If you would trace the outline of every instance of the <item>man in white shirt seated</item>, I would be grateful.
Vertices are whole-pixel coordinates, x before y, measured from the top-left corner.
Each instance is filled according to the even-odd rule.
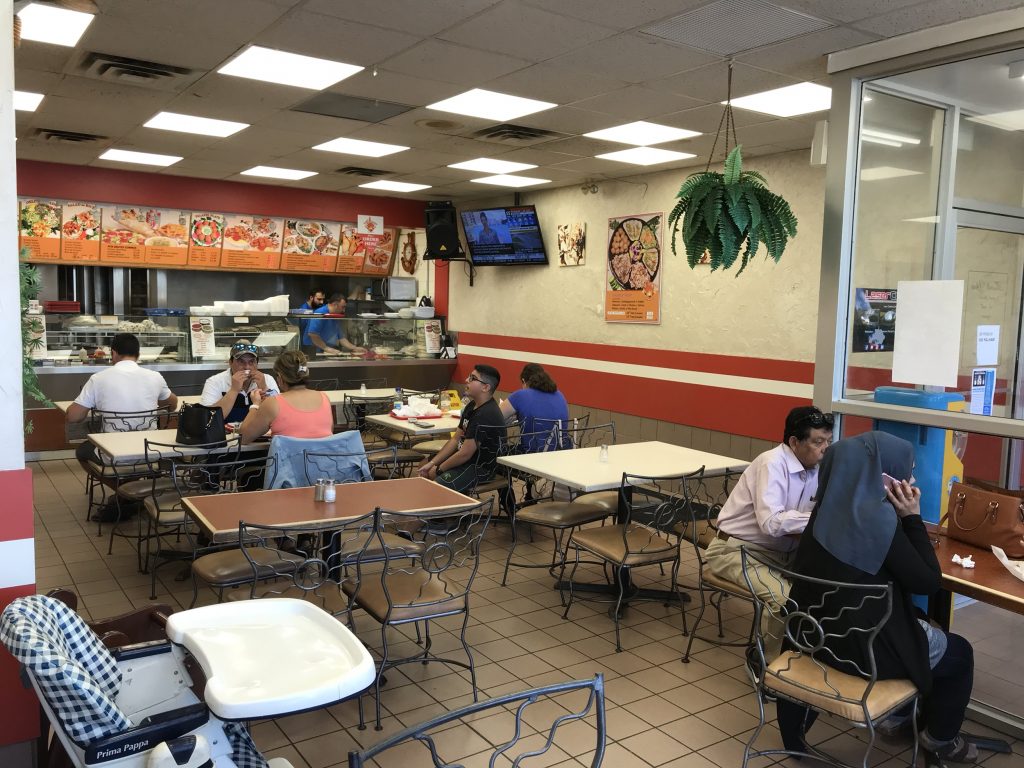
[[[273,377],[258,370],[258,348],[246,339],[242,339],[231,346],[229,368],[208,378],[205,383],[200,402],[204,406],[221,408],[225,422],[239,423],[244,420],[252,404],[251,396],[254,391],[259,391],[263,398],[279,394],[279,388]]]
[[[740,548],[745,547],[787,568],[813,509],[818,482],[818,465],[832,441],[833,416],[810,405],[792,409],[786,419],[782,443],[754,459],[741,476],[719,514],[717,535],[706,550],[706,567],[714,577],[745,587]]]
[[[111,343],[112,366],[96,373],[87,380],[79,395],[68,409],[65,420],[70,423],[83,422],[92,410],[123,413],[153,410],[159,407],[175,410],[177,406],[177,397],[171,392],[161,373],[140,367],[137,362],[140,352],[140,345],[137,337],[129,333],[119,333],[114,336]],[[104,431],[131,431],[149,429],[154,425],[151,419],[139,419],[135,421],[124,419],[117,422],[104,423]],[[76,449],[76,457],[83,462],[95,460],[95,449],[93,443],[87,440]]]

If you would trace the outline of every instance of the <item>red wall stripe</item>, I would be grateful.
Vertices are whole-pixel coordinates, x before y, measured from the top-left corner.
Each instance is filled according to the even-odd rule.
[[[32,471],[28,467],[18,470],[0,471],[0,496],[4,501],[3,507],[4,512],[0,519],[0,541],[8,541],[34,538],[33,515],[33,498]]]
[[[516,337],[461,331],[458,343],[528,353],[536,353],[668,368],[809,384],[813,383],[814,363],[806,362],[710,354],[557,340]],[[528,361],[528,354],[523,358]]]
[[[0,647],[0,728],[0,747],[34,739],[39,735],[39,706],[34,689],[23,687],[20,678],[19,665],[6,649]],[[0,589],[0,611],[18,597],[35,594],[35,584]]]
[[[387,225],[415,228],[423,228],[425,202],[414,200],[259,184],[195,178],[97,167],[61,164],[27,160],[17,160],[17,189],[19,195],[61,199],[112,202],[190,210],[207,210],[336,221],[355,221],[358,213],[382,215]]]

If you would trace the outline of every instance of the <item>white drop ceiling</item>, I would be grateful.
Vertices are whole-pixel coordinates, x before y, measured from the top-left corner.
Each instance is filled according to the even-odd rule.
[[[940,24],[1018,6],[1015,0],[569,0],[97,0],[100,12],[74,49],[24,40],[15,53],[15,88],[46,95],[36,112],[16,112],[18,158],[113,168],[152,169],[98,160],[108,147],[181,156],[184,160],[157,173],[393,196],[357,188],[369,178],[336,172],[347,165],[383,171],[377,178],[432,185],[410,197],[422,199],[480,198],[479,172],[450,169],[449,164],[485,157],[539,165],[524,175],[551,179],[554,187],[638,174],[638,168],[594,158],[624,145],[582,137],[585,133],[640,119],[701,132],[702,136],[658,145],[697,157],[651,167],[657,170],[706,164],[726,93],[726,59],[720,54],[654,36],[645,29],[686,31],[670,21],[696,11],[701,24],[736,25],[737,8],[750,25],[759,25],[758,13],[770,14],[775,37],[796,36],[734,53],[734,97],[806,81],[828,84],[824,56],[833,51]],[[250,43],[363,66],[364,70],[324,91],[409,106],[410,110],[377,123],[293,111],[317,92],[217,74],[216,70]],[[552,133],[532,140],[480,139],[472,135],[496,122],[428,110],[424,107],[472,88],[482,88],[556,103],[560,106],[509,122]],[[748,157],[810,147],[814,123],[826,113],[783,119],[736,110],[737,133]],[[133,58],[191,70],[156,83],[106,76],[84,63],[91,52]],[[251,124],[227,139],[143,128],[160,110]],[[380,159],[312,150],[312,146],[340,137],[405,145],[410,150]],[[238,175],[256,165],[317,171],[318,175],[300,181],[279,181]],[[100,139],[75,144],[43,137],[42,130],[96,134]],[[735,39],[763,39],[740,27]],[[715,46],[729,45],[729,35],[718,34]]]

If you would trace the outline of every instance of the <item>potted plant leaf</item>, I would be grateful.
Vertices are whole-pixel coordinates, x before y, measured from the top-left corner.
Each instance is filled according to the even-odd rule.
[[[24,395],[44,405],[53,406],[52,402],[41,390],[33,362],[32,351],[43,346],[41,336],[43,325],[38,315],[28,314],[29,301],[38,297],[41,288],[38,272],[33,266],[23,263],[19,265],[20,279],[21,326],[22,344],[22,379]],[[25,429],[26,433],[31,433],[33,429],[32,421],[26,421]]]
[[[742,171],[741,145],[737,145],[728,153],[722,173],[708,170],[689,175],[676,195],[678,201],[668,217],[672,230],[672,251],[676,254],[676,239],[681,229],[689,266],[693,268],[706,256],[712,270],[731,268],[739,257],[740,265],[737,276],[742,273],[763,243],[769,257],[778,263],[790,237],[796,237],[797,221],[787,201],[770,190],[764,177],[757,171]]]

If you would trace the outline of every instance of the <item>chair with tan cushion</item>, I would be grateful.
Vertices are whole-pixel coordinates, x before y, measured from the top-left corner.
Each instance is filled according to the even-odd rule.
[[[904,679],[879,679],[873,651],[877,635],[888,620],[892,609],[892,585],[842,583],[805,576],[785,569],[749,550],[742,548],[743,572],[755,606],[754,626],[757,660],[747,667],[755,683],[759,704],[760,722],[751,735],[744,752],[743,767],[753,758],[769,757],[776,762],[778,756],[810,757],[837,766],[854,767],[806,740],[806,733],[783,735],[786,745],[798,740],[802,748],[755,749],[754,744],[766,724],[765,701],[770,696],[842,718],[867,731],[865,755],[856,765],[868,765],[875,741],[877,724],[898,709],[912,702],[914,723],[920,694],[912,682]],[[790,596],[789,584],[810,586],[815,604],[801,607]],[[781,637],[785,640],[783,653],[771,660],[765,650],[778,647]],[[912,727],[914,743],[911,765],[917,765],[918,731]],[[859,648],[858,658],[851,658],[850,647]],[[759,589],[753,589],[752,579],[756,580]]]
[[[753,627],[752,623],[744,639],[726,642],[722,616],[722,601],[730,597],[745,601],[752,606],[753,601],[746,584],[735,583],[718,578],[707,569],[704,556],[707,548],[717,534],[717,518],[734,485],[742,472],[732,471],[718,477],[706,478],[695,491],[695,496],[690,503],[690,518],[684,523],[683,536],[692,546],[698,566],[697,577],[695,583],[680,583],[681,587],[698,593],[700,604],[692,630],[688,632],[684,613],[683,633],[689,635],[682,661],[688,664],[694,639],[729,647],[747,647],[753,644]],[[708,605],[715,609],[717,621],[717,637],[699,636],[698,631]]]
[[[493,500],[489,499],[468,508],[429,514],[380,513],[375,530],[377,539],[376,552],[369,544],[360,557],[358,579],[342,581],[342,588],[355,604],[381,624],[381,659],[375,684],[376,728],[381,729],[381,681],[388,668],[404,664],[436,662],[468,669],[475,702],[478,694],[474,661],[466,636],[469,613],[469,594],[478,569],[481,542],[491,517]],[[438,656],[431,646],[431,621],[459,615],[463,617],[459,637],[467,660]],[[389,638],[389,628],[412,623],[423,624],[422,650],[409,657],[393,659]],[[401,532],[420,522],[424,523],[425,538],[415,541],[401,539]],[[380,553],[384,553],[384,562],[380,563]],[[390,532],[395,538],[385,538]]]
[[[617,651],[621,651],[619,618],[627,587],[636,568],[670,565],[669,587],[683,614],[683,602],[678,587],[682,523],[690,518],[689,506],[694,494],[694,487],[702,481],[703,471],[702,467],[693,473],[655,477],[624,473],[619,492],[625,508],[625,516],[616,524],[577,530],[569,537],[569,552],[575,555],[568,580],[569,596],[563,616],[567,618],[577,594],[573,583],[584,553],[611,567],[618,589],[612,616],[614,621]]]

